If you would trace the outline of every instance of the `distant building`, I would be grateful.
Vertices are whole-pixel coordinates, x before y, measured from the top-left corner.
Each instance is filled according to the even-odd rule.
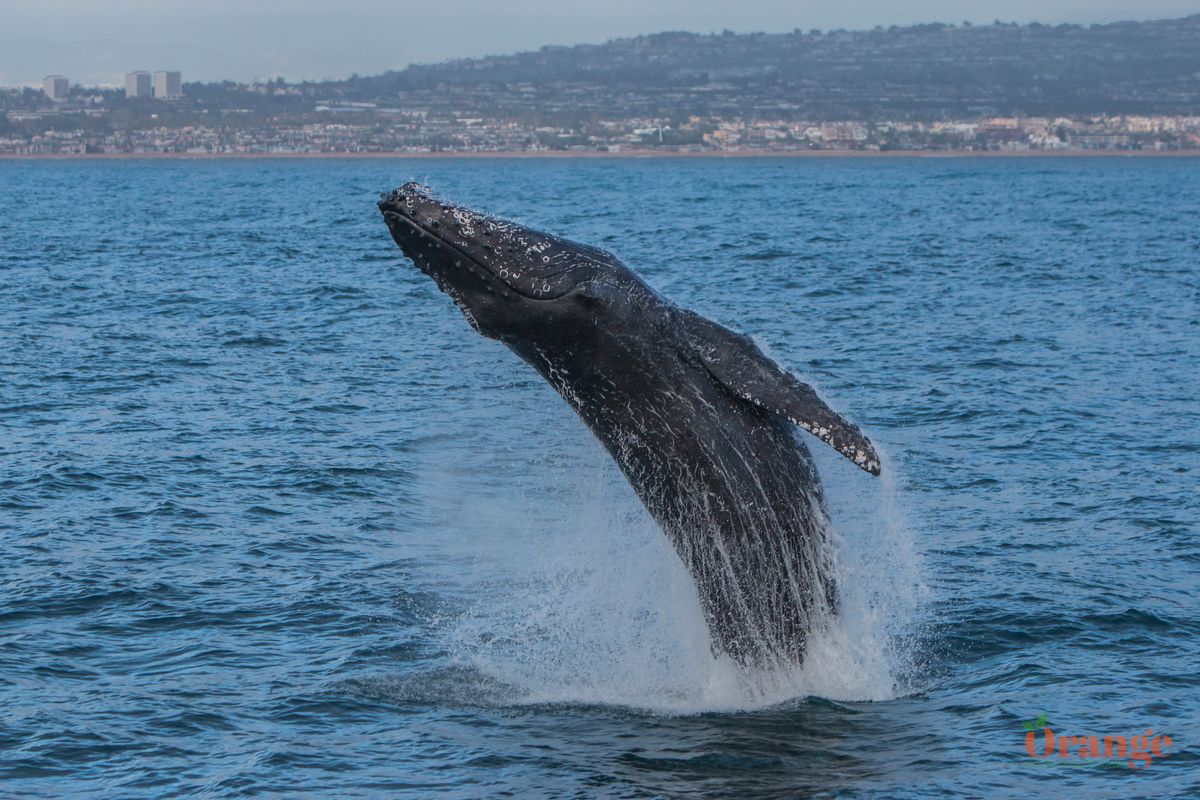
[[[68,79],[60,75],[52,75],[46,77],[43,82],[43,90],[47,97],[53,101],[58,102],[66,101],[68,95],[69,85]]]
[[[159,71],[154,73],[154,98],[159,99],[173,99],[182,97],[182,79],[180,71]]]
[[[127,98],[147,98],[153,96],[153,85],[151,73],[144,71],[136,71],[125,74],[125,92]]]

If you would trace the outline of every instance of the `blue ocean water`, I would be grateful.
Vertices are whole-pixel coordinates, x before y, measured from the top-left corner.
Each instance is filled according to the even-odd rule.
[[[1200,794],[1200,499],[1200,160],[1034,159],[471,160],[0,162],[0,795],[14,797],[318,796],[333,797],[1182,797]],[[599,446],[554,392],[501,345],[481,338],[392,244],[373,204],[377,193],[413,177],[462,202],[613,250],[672,299],[748,333],[865,428],[887,457],[883,481],[864,475],[815,443],[837,527],[843,614],[795,675],[747,677],[712,657],[694,589],[672,551]],[[1140,769],[1026,754],[1024,724],[1042,713],[1061,735],[1171,735],[1167,754]]]

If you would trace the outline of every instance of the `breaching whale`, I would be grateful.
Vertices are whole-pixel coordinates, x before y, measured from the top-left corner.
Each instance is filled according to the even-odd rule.
[[[405,254],[453,300],[476,332],[504,343],[538,371],[574,409],[609,452],[694,578],[715,649],[746,667],[771,668],[801,663],[811,629],[837,606],[828,519],[819,476],[796,425],[819,438],[872,474],[880,474],[880,460],[860,429],[831,410],[815,391],[765,356],[751,340],[661,297],[612,254],[442,201],[418,184],[409,183],[380,198],[379,207],[393,238]]]

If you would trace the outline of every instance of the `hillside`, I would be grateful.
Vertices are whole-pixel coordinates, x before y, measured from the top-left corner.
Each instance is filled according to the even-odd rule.
[[[1180,19],[1088,26],[995,24],[988,26],[920,25],[859,32],[794,32],[786,34],[717,34],[666,33],[575,47],[545,47],[538,51],[417,66],[379,76],[317,86],[344,99],[384,101],[408,96],[432,103],[488,105],[511,114],[584,111],[658,116],[667,111],[705,116],[856,118],[943,118],[995,114],[1197,113],[1200,109],[1200,14]]]
[[[0,93],[0,153],[332,153],[654,149],[699,151],[712,150],[1200,150],[1200,14],[1179,19],[1094,25],[925,25],[861,31],[723,34],[663,33],[590,45],[544,47],[532,52],[449,61],[336,82],[186,83],[182,99],[128,99],[121,90],[73,87],[68,99],[55,103],[31,88]]]

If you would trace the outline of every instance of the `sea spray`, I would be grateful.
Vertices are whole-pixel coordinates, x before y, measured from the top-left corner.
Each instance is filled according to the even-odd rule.
[[[919,679],[913,672],[928,591],[924,583],[921,558],[899,488],[898,475],[904,470],[880,447],[884,465],[880,479],[872,482],[827,453],[814,450],[822,476],[836,541],[840,608],[830,625],[811,643],[803,670],[813,694],[832,699],[882,700],[910,693]]]
[[[485,485],[464,499],[492,522],[487,542],[480,543],[472,586],[478,593],[458,618],[439,632],[452,662],[512,687],[514,702],[620,705],[673,714],[762,708],[809,694],[837,700],[884,700],[903,692],[909,671],[907,645],[920,601],[918,560],[889,475],[882,484],[847,468],[836,457],[819,459],[834,525],[840,612],[815,626],[802,667],[766,672],[741,670],[729,658],[715,657],[694,582],[666,538],[596,442],[568,425],[550,458],[522,458],[503,472],[514,477],[502,494]],[[470,508],[462,508],[463,518],[479,518]]]

